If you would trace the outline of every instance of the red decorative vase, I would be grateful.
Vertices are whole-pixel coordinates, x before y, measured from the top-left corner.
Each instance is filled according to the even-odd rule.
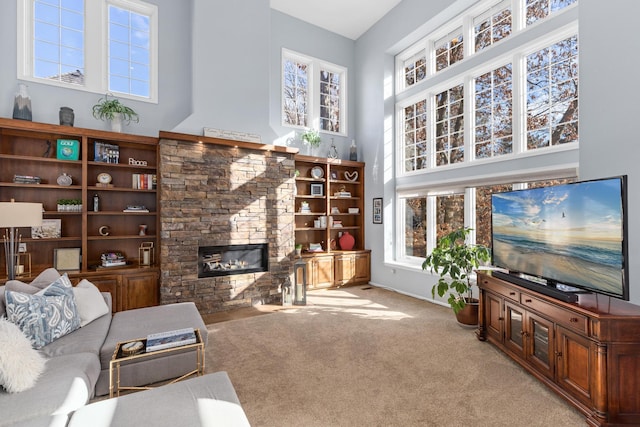
[[[352,250],[355,244],[355,238],[347,232],[344,232],[342,236],[339,239],[340,248],[343,250]]]

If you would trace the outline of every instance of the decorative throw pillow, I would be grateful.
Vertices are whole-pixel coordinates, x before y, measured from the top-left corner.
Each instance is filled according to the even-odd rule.
[[[6,312],[5,307],[5,295],[4,297],[5,291],[5,286],[3,285],[4,286],[0,286],[0,318],[6,317],[5,316]]]
[[[84,278],[77,286],[73,288],[77,308],[80,318],[80,326],[82,327],[96,319],[108,313],[109,313],[109,308],[99,289],[94,284]]]
[[[33,295],[11,291],[5,291],[7,318],[16,324],[31,341],[34,347],[38,349],[79,328],[80,322],[70,281],[66,273],[48,287]]]
[[[62,276],[58,272],[55,268],[48,268],[42,272],[28,284],[18,280],[8,280],[5,285],[9,285],[9,290],[28,293],[32,294],[38,292],[38,291],[47,287]]]
[[[0,384],[8,393],[16,393],[29,389],[34,385],[44,369],[46,361],[40,353],[31,347],[31,343],[28,339],[17,326],[6,319],[0,318]]]

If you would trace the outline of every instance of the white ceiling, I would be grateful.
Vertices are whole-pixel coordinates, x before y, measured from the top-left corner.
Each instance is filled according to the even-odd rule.
[[[402,0],[324,0],[320,1],[314,0],[270,0],[271,8],[309,23],[354,40],[358,38]]]

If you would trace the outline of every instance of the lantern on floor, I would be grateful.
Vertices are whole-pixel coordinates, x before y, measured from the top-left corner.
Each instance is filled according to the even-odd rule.
[[[139,266],[149,266],[153,265],[154,261],[154,246],[153,242],[143,242],[139,248]]]
[[[285,306],[291,306],[293,302],[292,288],[291,283],[289,278],[288,277],[282,285],[281,284],[281,289],[282,305]]]
[[[305,261],[300,258],[294,264],[294,296],[293,305],[306,305],[306,298],[307,276],[307,265]]]

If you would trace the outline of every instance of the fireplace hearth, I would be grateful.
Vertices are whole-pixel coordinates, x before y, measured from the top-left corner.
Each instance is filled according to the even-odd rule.
[[[210,246],[200,246],[198,249],[198,278],[234,275],[268,271],[268,244],[250,244]]]

